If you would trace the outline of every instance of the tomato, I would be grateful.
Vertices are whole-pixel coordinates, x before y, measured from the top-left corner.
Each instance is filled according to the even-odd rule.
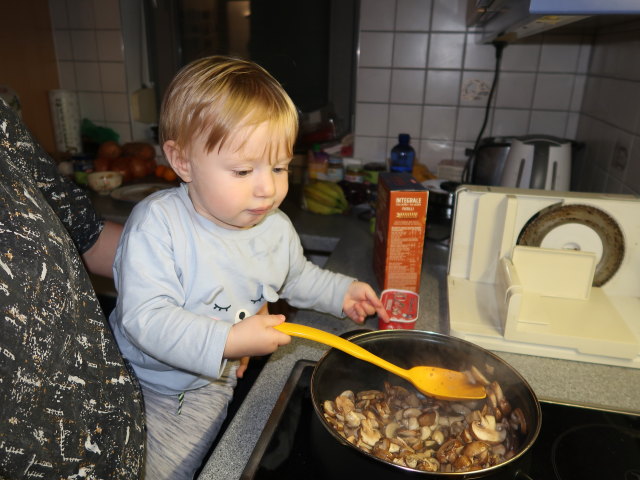
[[[131,166],[130,158],[126,157],[118,157],[111,162],[111,169],[118,172],[122,173],[123,177],[123,184],[131,181],[133,177]]]
[[[101,157],[97,158],[93,161],[93,165],[94,171],[106,171],[110,170],[111,159],[109,158],[104,157]]]
[[[103,157],[105,158],[114,159],[120,157],[121,153],[122,153],[122,149],[118,143],[114,141],[106,141],[99,146],[98,151],[96,156],[99,158]]]
[[[156,163],[155,158],[150,158],[152,159],[145,159],[146,164],[147,168],[148,175],[153,174],[155,170],[156,166]]]
[[[154,148],[151,144],[144,142],[128,142],[123,145],[122,150],[122,156],[134,156],[139,157],[150,160],[155,160],[156,153]]]
[[[129,163],[131,172],[133,179],[140,179],[148,175],[150,172],[147,165],[147,160],[141,157],[136,156],[129,158]]]

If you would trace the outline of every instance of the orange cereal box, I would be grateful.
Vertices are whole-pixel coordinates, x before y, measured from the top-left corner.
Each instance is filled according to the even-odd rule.
[[[428,190],[408,173],[396,173],[386,172],[379,175],[377,199],[373,267],[381,289],[401,289],[419,293],[422,264],[428,195]]]

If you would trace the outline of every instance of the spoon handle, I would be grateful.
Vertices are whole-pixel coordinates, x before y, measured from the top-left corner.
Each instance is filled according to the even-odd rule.
[[[408,375],[408,371],[393,364],[373,354],[367,350],[354,343],[335,335],[322,330],[299,324],[286,322],[273,327],[280,331],[289,335],[308,339],[331,346],[359,359],[371,363],[406,379]]]

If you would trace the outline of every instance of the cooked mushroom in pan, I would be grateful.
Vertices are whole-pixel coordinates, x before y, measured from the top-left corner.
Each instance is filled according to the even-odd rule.
[[[358,448],[379,458],[395,464],[419,470],[435,472],[463,472],[479,470],[499,464],[511,458],[519,451],[527,426],[524,414],[520,408],[513,409],[496,381],[490,382],[475,368],[468,373],[477,381],[485,385],[488,397],[480,401],[450,402],[423,396],[401,386],[384,383],[384,390],[369,390],[356,393],[348,390],[331,400],[326,400],[323,405],[325,419],[339,435]]]

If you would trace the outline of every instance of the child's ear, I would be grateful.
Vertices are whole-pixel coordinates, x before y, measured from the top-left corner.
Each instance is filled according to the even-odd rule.
[[[171,167],[184,182],[191,182],[191,166],[185,151],[173,140],[168,140],[163,145],[163,151]]]

